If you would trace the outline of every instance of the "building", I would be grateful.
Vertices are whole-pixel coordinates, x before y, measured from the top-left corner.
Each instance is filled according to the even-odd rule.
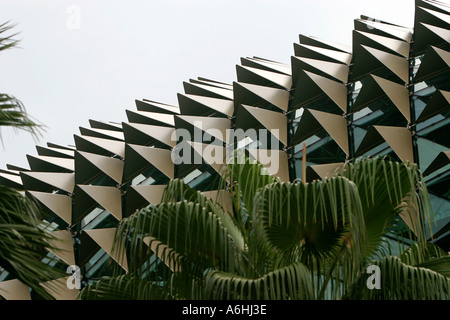
[[[300,35],[289,65],[257,57],[244,57],[236,68],[237,80],[230,85],[205,78],[192,79],[184,83],[184,93],[178,95],[178,107],[149,100],[136,100],[136,110],[126,110],[127,122],[115,123],[90,120],[90,128],[82,127],[74,137],[74,146],[64,146],[48,143],[45,147],[37,145],[37,155],[27,155],[30,169],[10,165],[0,172],[0,183],[22,190],[42,204],[50,214],[48,221],[52,223],[65,251],[57,255],[62,269],[73,264],[80,267],[85,282],[110,273],[111,261],[127,272],[127,261],[120,253],[112,251],[114,232],[119,221],[151,203],[157,204],[169,179],[180,178],[212,197],[217,193],[216,177],[221,174],[220,166],[205,158],[204,150],[210,141],[219,149],[228,146],[227,129],[262,130],[270,144],[260,145],[261,135],[240,142],[250,146],[250,155],[258,157],[258,148],[270,148],[278,166],[271,172],[286,181],[299,178],[309,180],[325,178],[344,163],[361,156],[388,155],[394,159],[418,163],[429,189],[437,223],[432,241],[446,250],[450,251],[450,118],[450,5],[436,1],[417,0],[414,28],[409,28],[363,16],[355,20],[352,49],[312,37]],[[14,289],[0,292],[4,298],[31,298],[28,288],[2,271],[0,275],[0,289]],[[185,150],[192,149],[192,157],[202,160],[175,165],[172,158],[173,151],[180,146]],[[77,291],[66,288],[66,279],[58,279],[62,290],[51,293],[57,298],[74,298]],[[201,138],[202,145],[171,139],[172,135],[179,136],[179,129],[184,129],[195,143]],[[303,147],[306,143],[306,178],[302,174]],[[227,193],[221,197],[227,203]]]

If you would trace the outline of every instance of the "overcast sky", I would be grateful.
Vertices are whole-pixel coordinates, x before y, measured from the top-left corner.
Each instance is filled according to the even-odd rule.
[[[38,0],[0,0],[0,23],[9,20],[17,24],[15,30],[20,33],[20,48],[0,53],[0,92],[12,94],[22,101],[30,115],[47,127],[39,141],[34,141],[29,134],[3,128],[0,133],[4,144],[0,146],[0,168],[5,168],[7,163],[28,167],[26,154],[37,154],[35,145],[44,145],[48,142],[67,145],[74,144],[73,134],[79,134],[79,126],[89,127],[89,119],[118,122],[127,121],[125,109],[135,109],[134,99],[144,98],[170,104],[177,104],[177,93],[183,92],[182,82],[199,76],[230,83],[236,80],[235,66],[240,63],[240,57],[256,56],[288,63],[293,53],[293,42],[298,43],[298,35],[303,34],[350,46],[354,19],[364,15],[409,27],[414,25],[414,0],[210,0]]]

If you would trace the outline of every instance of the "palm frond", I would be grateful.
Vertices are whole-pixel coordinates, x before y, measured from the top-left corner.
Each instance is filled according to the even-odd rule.
[[[389,256],[373,264],[380,268],[381,285],[381,289],[368,289],[367,282],[369,275],[363,274],[360,278],[354,285],[350,287],[347,293],[344,297],[345,299],[372,300],[448,300],[450,297],[450,279],[439,273],[427,268],[411,266],[402,262],[400,258],[393,256]]]
[[[14,38],[19,34],[15,33],[10,35],[3,35],[6,33],[16,26],[12,24],[8,20],[7,22],[0,24],[0,51],[6,50],[11,48],[16,47],[19,42],[19,40],[15,40]]]
[[[254,198],[258,190],[259,189],[269,184],[277,181],[277,178],[268,174],[266,169],[259,163],[251,159],[241,152],[237,151],[235,153],[234,160],[228,167],[228,174],[226,178],[230,181],[233,198],[234,207],[236,211],[236,218],[240,224],[251,223],[252,219]]]
[[[180,255],[207,267],[219,265],[226,266],[233,266],[232,262],[236,247],[231,237],[219,218],[204,207],[197,203],[188,202],[184,200],[176,203],[171,202],[163,203],[157,206],[148,208],[124,222],[121,227],[125,234],[132,233],[142,238],[150,237],[149,247],[154,241],[158,241],[158,245],[163,245]]]
[[[407,217],[419,242],[426,242],[426,237],[424,227],[424,220],[430,220],[431,214],[430,201],[424,181],[416,165],[408,162],[402,163],[388,161],[379,157],[359,159],[352,163],[348,164],[339,174],[353,181],[357,186],[363,208],[367,235],[366,255],[369,259],[379,251],[385,235],[395,223],[398,216]]]
[[[205,282],[205,297],[208,299],[219,300],[285,300],[289,299],[294,300],[312,300],[314,296],[310,271],[301,263],[296,263],[268,273],[259,278],[254,279],[241,277],[234,274],[216,271],[210,272],[207,276]]]
[[[24,130],[30,133],[35,137],[38,137],[43,129],[43,125],[39,124],[28,115],[21,101],[10,95],[0,93],[0,127],[10,127],[14,129],[19,129]],[[0,137],[1,139],[1,132]]]
[[[156,282],[149,281],[132,275],[124,275],[116,277],[104,277],[97,281],[82,289],[79,295],[79,298],[85,300],[172,300],[173,298],[170,292],[166,291],[164,287],[159,286]]]
[[[35,291],[44,298],[50,298],[49,294],[38,284],[44,282],[65,276],[66,274],[42,261],[46,254],[45,248],[49,248],[57,250],[52,243],[56,243],[57,239],[52,236],[41,227],[41,222],[37,217],[39,213],[37,208],[32,201],[14,190],[0,185],[0,265],[9,273],[12,278],[17,278]]]

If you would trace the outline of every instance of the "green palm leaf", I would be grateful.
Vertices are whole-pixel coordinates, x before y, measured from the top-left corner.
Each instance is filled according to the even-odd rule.
[[[46,252],[45,248],[52,248],[52,250],[59,250],[50,244],[59,241],[44,230],[40,225],[40,220],[36,217],[39,213],[38,208],[28,199],[15,190],[0,185],[0,266],[7,270],[11,278],[17,278],[44,298],[50,298],[50,295],[41,287],[40,283],[44,282],[65,276],[63,272],[58,270],[43,262]]]
[[[365,224],[367,232],[367,244],[365,250],[365,256],[369,258],[380,250],[384,237],[395,224],[400,215],[409,220],[419,242],[426,242],[423,218],[430,220],[429,198],[425,184],[416,165],[409,163],[398,163],[375,157],[377,158],[360,159],[347,165],[339,174],[346,177],[355,183],[358,189],[364,214]]]
[[[309,300],[314,298],[312,283],[310,272],[302,263],[296,263],[270,272],[259,278],[251,279],[238,276],[233,274],[216,271],[212,272],[207,275],[205,289],[207,299],[240,300],[283,300],[287,299],[302,300]]]
[[[344,299],[379,300],[448,300],[450,297],[450,279],[439,273],[427,268],[408,265],[402,262],[400,258],[394,256],[390,256],[378,261],[373,264],[380,268],[381,274],[381,289],[368,289],[367,282],[368,275],[364,275],[350,288]]]

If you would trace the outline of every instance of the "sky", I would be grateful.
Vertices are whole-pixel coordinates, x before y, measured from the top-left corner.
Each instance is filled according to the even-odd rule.
[[[0,52],[0,92],[13,95],[22,101],[29,115],[46,127],[38,141],[28,133],[5,128],[0,130],[0,169],[6,168],[6,163],[28,168],[26,154],[37,155],[36,145],[46,146],[47,142],[65,145],[74,145],[73,135],[80,133],[79,127],[89,127],[89,119],[101,121],[127,122],[125,109],[136,110],[134,99],[148,99],[177,106],[177,93],[183,93],[183,81],[203,77],[231,84],[236,78],[236,65],[240,63],[240,58],[256,56],[287,63],[294,53],[293,44],[298,43],[300,34],[351,46],[354,20],[363,15],[409,27],[414,25],[414,0],[195,0],[0,0],[0,23],[7,21],[17,24],[13,31],[19,32],[20,48]]]

